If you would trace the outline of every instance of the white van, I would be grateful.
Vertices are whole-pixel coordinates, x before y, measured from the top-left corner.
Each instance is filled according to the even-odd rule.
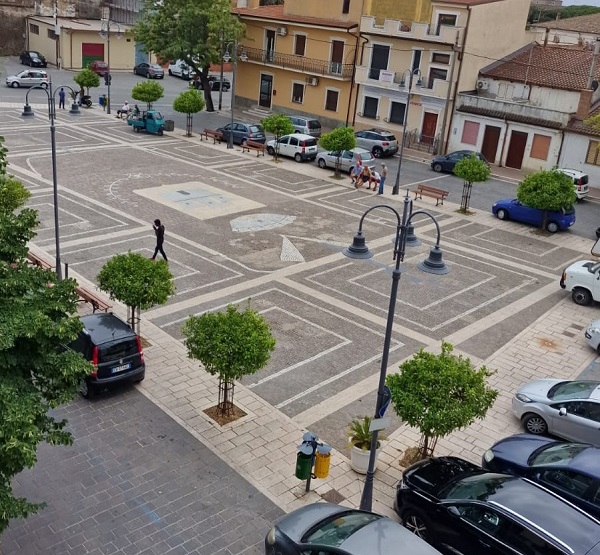
[[[186,80],[190,80],[195,74],[191,67],[183,60],[177,60],[175,61],[170,61],[168,68],[168,74],[172,76],[176,76]]]
[[[589,179],[588,175],[580,171],[572,169],[562,168],[557,168],[558,171],[568,176],[573,179],[577,201],[584,199],[589,195],[589,187],[588,183]]]

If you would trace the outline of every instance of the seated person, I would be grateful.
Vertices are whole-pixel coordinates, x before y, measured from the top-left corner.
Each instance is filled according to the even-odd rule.
[[[139,119],[140,114],[140,110],[137,104],[135,104],[133,109],[132,112],[132,117],[138,118]]]
[[[377,171],[373,171],[370,178],[369,185],[368,189],[371,189],[371,184],[373,185],[373,189],[374,191],[378,190],[380,179],[380,175]]]
[[[121,119],[124,114],[127,117],[131,109],[128,103],[128,101],[125,101],[125,102],[121,109],[117,110],[117,117]]]
[[[355,166],[350,170],[351,183],[357,185],[359,176],[361,175],[363,168],[361,164],[360,160],[358,160]]]

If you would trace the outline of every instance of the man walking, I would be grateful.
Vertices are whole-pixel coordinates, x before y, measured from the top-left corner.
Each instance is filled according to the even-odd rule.
[[[168,260],[163,248],[164,241],[165,227],[161,223],[160,219],[155,219],[154,222],[153,227],[156,237],[156,246],[154,254],[150,259],[154,261],[159,251],[166,262]]]
[[[382,168],[380,173],[380,177],[378,195],[383,195],[384,191],[384,184],[387,177],[387,168],[385,163],[382,163]]]
[[[66,95],[64,89],[65,88],[61,88],[59,92],[59,109],[65,109],[65,99]]]

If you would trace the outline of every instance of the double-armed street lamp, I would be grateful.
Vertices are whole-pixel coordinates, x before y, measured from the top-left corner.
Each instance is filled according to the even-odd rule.
[[[400,188],[399,182],[404,148],[406,140],[409,107],[413,82],[413,78],[417,75],[417,80],[416,85],[418,88],[422,87],[422,77],[421,72],[418,68],[413,70],[405,70],[402,74],[400,85],[400,89],[406,87],[406,77],[408,74],[408,79],[407,100],[404,112],[402,142],[400,148],[398,166],[396,174],[395,181],[392,192],[395,195],[399,194]]]
[[[116,26],[117,30],[116,35],[117,39],[121,39],[123,35],[119,24],[110,20],[110,6],[105,6],[103,9],[102,16],[101,29],[99,33],[102,38],[106,38],[107,42],[107,74],[105,77],[105,83],[107,87],[107,100],[106,113],[110,115],[111,114],[110,105],[111,107],[110,88],[111,83],[110,60],[110,41],[111,27]]]
[[[223,56],[223,61],[227,63],[232,59],[233,67],[231,94],[231,126],[229,135],[227,148],[232,150],[233,146],[234,108],[235,102],[236,78],[237,72],[238,50],[238,40],[236,39],[233,43],[233,55],[230,54],[229,49],[232,44],[231,42],[227,44],[225,52]],[[243,61],[247,61],[248,57],[245,51],[242,51],[238,58]],[[223,87],[222,81],[219,87]]]
[[[442,258],[442,252],[440,246],[440,227],[435,217],[425,210],[412,211],[413,203],[407,191],[403,204],[402,216],[395,208],[388,205],[376,205],[365,211],[360,220],[359,227],[352,244],[342,252],[347,256],[354,259],[367,259],[373,257],[373,252],[367,247],[365,237],[363,233],[363,223],[366,216],[372,211],[378,209],[390,210],[397,218],[397,227],[394,242],[393,258],[396,266],[392,272],[392,284],[390,296],[378,387],[375,416],[372,422],[370,452],[367,472],[364,487],[361,498],[360,509],[370,511],[372,507],[373,486],[378,435],[377,419],[383,416],[386,394],[386,376],[393,326],[397,295],[401,272],[400,264],[404,259],[406,247],[420,244],[413,234],[413,226],[411,222],[415,216],[420,215],[429,217],[435,225],[437,230],[437,237],[435,245],[430,249],[430,253],[427,259],[417,265],[419,269],[427,273],[442,275],[450,272]]]
[[[55,132],[56,102],[55,96],[57,91],[53,89],[52,81],[50,80],[47,87],[43,85],[37,85],[29,89],[26,95],[24,108],[21,116],[25,118],[33,117],[34,113],[31,106],[28,101],[29,94],[35,90],[41,90],[47,95],[48,101],[48,114],[50,123],[51,143],[51,155],[53,186],[53,198],[55,237],[55,260],[56,272],[58,280],[62,280],[62,271],[60,249],[59,218],[58,207],[58,189]],[[79,106],[73,101],[69,114],[76,116],[80,115]],[[62,85],[57,88],[68,88],[75,96],[75,92],[69,85]]]

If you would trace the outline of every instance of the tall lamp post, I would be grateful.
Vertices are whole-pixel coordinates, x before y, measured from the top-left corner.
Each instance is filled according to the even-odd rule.
[[[434,216],[423,210],[412,212],[412,202],[407,191],[404,201],[402,215],[394,208],[388,205],[376,205],[365,211],[360,220],[359,227],[351,245],[343,251],[346,256],[356,259],[367,259],[373,257],[373,252],[368,249],[362,229],[364,219],[374,209],[385,209],[390,211],[397,217],[397,228],[394,243],[393,259],[395,260],[395,267],[392,273],[392,280],[383,350],[381,361],[375,416],[372,422],[371,433],[370,453],[367,472],[364,487],[361,498],[360,509],[370,511],[372,507],[373,486],[375,467],[375,460],[378,441],[378,428],[372,424],[383,415],[386,396],[386,376],[398,288],[401,275],[400,263],[404,260],[407,239],[412,232],[413,227],[411,223],[412,218],[418,215],[428,216],[435,224],[437,231],[437,238],[436,243],[431,249],[428,258],[418,264],[418,268],[424,272],[441,275],[450,272],[442,258],[442,252],[440,246],[440,227]],[[419,244],[410,240],[409,245]]]
[[[231,93],[231,126],[229,135],[227,149],[233,149],[233,137],[234,115],[235,96],[236,84],[238,53],[238,41],[237,37],[233,43],[233,56],[230,54],[229,49],[232,43],[227,43],[226,50],[223,56],[223,61],[227,63],[232,59],[233,65],[233,69]],[[243,61],[247,61],[248,57],[245,51],[243,51],[239,57]],[[223,85],[221,81],[221,89]]]
[[[422,85],[422,78],[421,71],[417,68],[413,70],[405,70],[402,75],[400,86],[402,88],[406,86],[406,76],[408,73],[408,86],[406,107],[405,108],[403,122],[403,130],[402,141],[399,153],[399,161],[392,193],[395,195],[399,194],[400,186],[399,182],[404,148],[406,140],[409,107],[410,105],[410,100],[414,75],[418,76],[416,86],[420,88]]]
[[[106,113],[110,115],[111,113],[110,107],[111,105],[110,89],[112,76],[110,70],[110,34],[112,25],[117,25],[117,31],[116,35],[119,40],[122,36],[122,32],[119,23],[111,22],[110,17],[110,6],[103,7],[102,16],[101,29],[99,34],[102,38],[106,38],[107,42],[107,69],[108,73],[105,77],[105,83],[107,87],[107,100]]]
[[[58,205],[58,189],[55,132],[55,116],[56,118],[55,96],[57,91],[53,89],[53,85],[50,80],[47,88],[43,86],[39,85],[30,88],[26,94],[25,103],[22,115],[23,118],[33,117],[34,113],[31,106],[28,101],[29,94],[35,90],[42,90],[48,96],[48,114],[50,123],[51,143],[51,157],[52,167],[54,216],[55,236],[55,264],[58,281],[62,280],[62,270],[60,250],[59,218]],[[74,101],[69,112],[72,115],[80,115],[79,107]],[[68,88],[75,95],[74,89],[67,85],[62,85],[58,88]]]

